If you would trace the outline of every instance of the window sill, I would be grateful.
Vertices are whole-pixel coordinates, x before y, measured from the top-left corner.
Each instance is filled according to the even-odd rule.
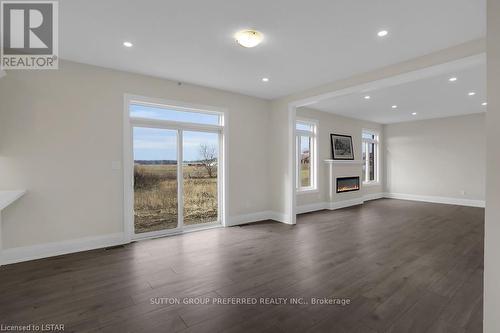
[[[379,186],[382,184],[378,181],[376,182],[363,182],[363,186],[368,186],[366,187],[375,186]]]
[[[303,189],[301,190],[296,190],[297,195],[308,194],[312,194],[319,193],[319,189]]]

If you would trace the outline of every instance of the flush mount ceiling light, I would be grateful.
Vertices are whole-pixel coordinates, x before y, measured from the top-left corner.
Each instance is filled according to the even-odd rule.
[[[380,37],[384,37],[388,35],[388,31],[386,30],[382,30],[380,31],[376,34]]]
[[[261,79],[263,80],[261,81],[265,82],[269,82],[269,78],[265,77]]]
[[[417,115],[417,112],[413,112],[412,115],[415,116]]]
[[[126,42],[123,42],[123,46],[127,47],[128,48],[132,47],[134,45],[130,42],[128,41],[124,41]]]
[[[449,78],[450,83],[451,82],[453,82],[457,81],[457,78],[456,77],[453,77]]]
[[[392,105],[392,109],[396,109],[399,107],[396,105]]]
[[[487,106],[488,103],[486,102],[484,102],[480,105],[485,106]]]
[[[254,30],[242,30],[237,32],[234,36],[235,39],[238,44],[244,47],[249,48],[255,47],[261,43],[263,39],[263,34],[258,31]]]
[[[477,93],[473,92],[470,92],[469,91],[468,96],[473,96]]]
[[[371,96],[367,95],[363,97],[365,98],[364,99],[368,100],[371,99]]]

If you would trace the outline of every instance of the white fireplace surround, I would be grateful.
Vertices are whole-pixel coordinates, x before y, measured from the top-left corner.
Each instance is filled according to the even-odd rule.
[[[345,201],[356,201],[354,202],[362,201],[363,196],[362,175],[362,166],[363,162],[360,160],[324,160],[328,168],[328,187],[329,189],[327,202],[330,206],[334,206]],[[336,188],[336,179],[344,177],[360,177],[360,190],[356,191],[337,193]]]

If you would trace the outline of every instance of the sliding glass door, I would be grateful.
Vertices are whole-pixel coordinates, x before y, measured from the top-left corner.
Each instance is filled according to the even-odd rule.
[[[183,131],[182,135],[183,139],[183,163],[182,167],[183,179],[183,225],[190,226],[206,223],[210,223],[219,221],[219,134],[217,133],[194,131]]]
[[[130,156],[126,158],[133,164],[133,168],[126,166],[126,183],[132,182],[132,193],[126,195],[126,218],[131,238],[154,237],[160,235],[222,223],[223,217],[223,173],[224,112],[197,106],[191,107],[181,103],[178,107],[169,101],[150,100],[141,98],[127,100],[129,122],[125,124],[125,144],[131,142]]]
[[[194,131],[186,131],[182,129],[154,128],[133,126],[134,187],[134,233],[139,234],[164,231],[181,230],[185,227],[194,227],[207,224],[220,222],[219,205],[220,198],[219,167],[220,156],[219,152],[220,140],[220,134],[216,132]]]
[[[133,178],[134,190],[134,230],[136,234],[150,232],[173,229],[178,227],[179,208],[178,191],[178,131],[159,128],[133,127],[133,134],[134,174]]]

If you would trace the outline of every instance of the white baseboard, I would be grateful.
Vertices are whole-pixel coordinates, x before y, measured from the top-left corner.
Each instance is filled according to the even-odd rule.
[[[381,199],[385,197],[384,195],[386,195],[383,193],[375,193],[371,194],[367,194],[363,196],[363,200],[365,201],[369,201],[374,200]]]
[[[264,211],[260,212],[247,214],[244,214],[230,217],[229,219],[229,223],[226,224],[226,226],[235,226],[249,223],[261,221],[269,219],[272,213],[271,211]]]
[[[301,214],[311,212],[327,209],[327,205],[329,205],[325,202],[321,202],[317,203],[309,204],[298,206],[296,208],[296,212],[297,214]]]
[[[271,210],[269,219],[277,221],[282,223],[289,224],[289,219],[287,214],[282,213],[274,211],[272,211]]]
[[[107,235],[88,237],[79,239],[67,240],[59,242],[55,242],[22,247],[10,248],[4,249],[1,251],[2,257],[2,265],[38,259],[78,252],[119,245],[126,243],[125,238],[123,233],[116,233]]]
[[[267,220],[274,220],[279,222],[286,223],[287,219],[287,215],[278,212],[272,211],[264,211],[260,212],[252,213],[248,214],[244,214],[230,217],[227,226],[235,226],[245,224]]]
[[[415,195],[411,194],[391,193],[385,193],[384,196],[386,198],[398,199],[403,200],[417,201],[435,203],[454,205],[467,206],[474,207],[478,207],[485,208],[485,200],[478,200],[458,198],[447,197],[431,196]]]

